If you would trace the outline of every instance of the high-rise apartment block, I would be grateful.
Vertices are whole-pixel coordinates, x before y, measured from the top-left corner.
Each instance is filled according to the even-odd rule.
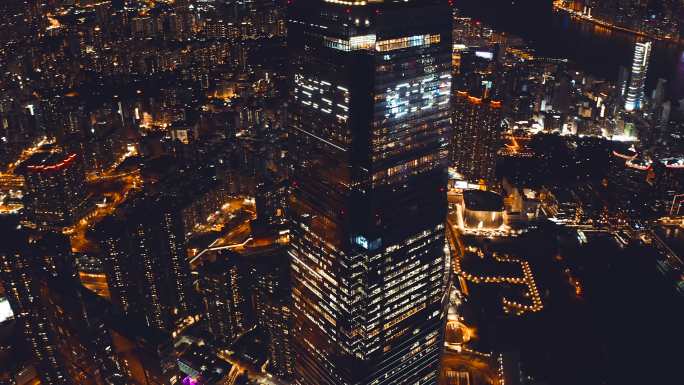
[[[187,256],[185,233],[182,218],[179,211],[168,197],[161,196],[154,198],[141,197],[120,208],[118,214],[106,218],[98,225],[95,232],[104,256],[104,264],[113,303],[121,308],[125,313],[142,315],[146,320],[148,325],[171,333],[175,336],[186,327],[195,323],[198,319],[196,312],[195,295],[190,276],[190,268]]]
[[[454,100],[454,125],[452,159],[457,171],[468,181],[474,183],[484,182],[489,184],[496,183],[496,157],[500,144],[502,132],[502,105],[500,101],[473,96],[464,91],[457,91]]]
[[[67,154],[59,152],[46,152],[37,154],[26,161],[22,168],[26,183],[24,194],[25,216],[26,221],[41,229],[58,229],[62,227],[73,225],[85,209],[87,201],[87,192],[85,184],[85,170],[81,158],[76,154]]]

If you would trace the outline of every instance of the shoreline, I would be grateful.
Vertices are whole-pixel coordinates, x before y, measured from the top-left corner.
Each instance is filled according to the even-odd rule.
[[[626,33],[640,37],[651,39],[657,41],[668,43],[673,45],[682,46],[684,42],[679,39],[665,36],[661,36],[616,25],[612,24],[608,22],[585,15],[568,7],[563,6],[562,1],[554,1],[552,6],[554,11],[567,13],[570,16],[608,29]]]

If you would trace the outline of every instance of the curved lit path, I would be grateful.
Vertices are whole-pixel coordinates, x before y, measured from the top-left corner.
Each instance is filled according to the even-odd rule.
[[[510,299],[504,296],[502,300],[504,312],[519,315],[529,312],[538,312],[543,309],[543,305],[540,294],[533,275],[529,262],[524,260],[507,255],[502,255],[495,253],[485,256],[484,252],[478,247],[470,246],[465,246],[460,240],[454,223],[449,218],[448,235],[449,243],[454,255],[453,268],[458,277],[462,292],[468,295],[467,282],[478,284],[502,284],[521,285],[526,287],[524,296],[530,300],[530,303],[522,303],[518,301]],[[475,254],[484,259],[490,257],[500,263],[511,263],[518,264],[523,276],[509,276],[505,275],[495,276],[488,276],[472,274],[463,270],[461,262],[466,252]]]

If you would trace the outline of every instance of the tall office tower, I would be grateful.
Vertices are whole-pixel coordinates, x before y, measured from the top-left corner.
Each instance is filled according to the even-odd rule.
[[[109,287],[113,302],[118,305],[128,314],[139,314],[145,317],[149,326],[164,330],[176,336],[185,328],[196,321],[194,292],[192,286],[186,248],[185,232],[181,216],[171,199],[163,196],[154,198],[141,197],[132,201],[130,205],[121,207],[114,217],[106,219],[98,225],[95,232],[102,249]]]
[[[625,109],[627,112],[641,109],[645,98],[644,94],[644,90],[652,46],[652,42],[636,42],[631,71],[631,77],[627,91],[625,105]]]
[[[291,4],[288,31],[293,88],[289,114],[292,166],[290,207],[292,292],[297,385],[406,384],[435,384],[443,341],[445,266],[446,167],[450,129],[451,55],[451,11],[446,0],[347,2],[303,0]]]
[[[500,144],[502,129],[501,102],[472,96],[464,91],[457,91],[454,103],[454,125],[452,159],[458,172],[463,175],[466,180],[475,183],[483,181],[487,184],[496,183],[495,171],[496,163],[496,155]]]
[[[12,218],[2,217],[0,221],[0,234],[3,234],[3,241],[0,246],[0,280],[17,319],[20,323],[23,334],[36,361],[36,368],[42,383],[49,385],[64,385],[72,383],[63,366],[62,358],[59,353],[55,344],[56,338],[50,324],[44,307],[40,300],[37,276],[40,268],[40,261],[30,244],[30,235],[27,230],[18,225],[18,221]]]
[[[61,229],[61,227],[72,225],[86,206],[87,197],[85,186],[85,173],[83,164],[76,154],[50,153],[38,153],[22,164],[21,171],[26,177],[26,189],[24,197],[25,209],[25,219],[37,227],[43,229]]]

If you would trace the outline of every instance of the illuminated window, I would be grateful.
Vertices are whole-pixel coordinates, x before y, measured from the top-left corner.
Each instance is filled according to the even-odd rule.
[[[442,37],[438,34],[431,35],[418,35],[412,36],[379,41],[376,44],[376,50],[380,52],[385,52],[400,49],[422,46],[427,46],[440,43]]]
[[[348,40],[337,38],[325,36],[324,39],[324,45],[327,47],[343,51],[370,50],[375,48],[376,40],[376,35],[370,34],[371,35],[351,36]]]

